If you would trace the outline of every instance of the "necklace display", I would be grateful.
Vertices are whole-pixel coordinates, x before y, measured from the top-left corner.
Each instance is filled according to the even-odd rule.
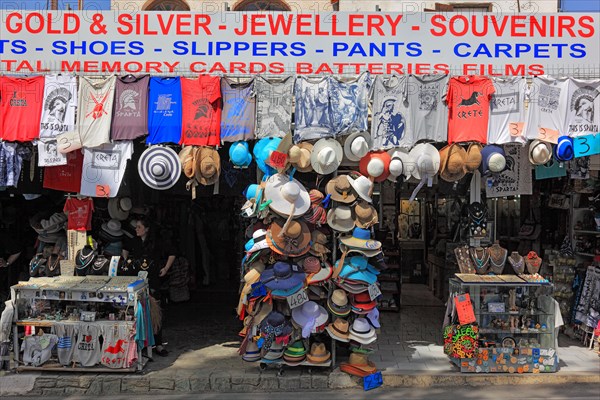
[[[470,248],[470,254],[473,261],[475,265],[475,269],[477,274],[485,274],[487,271],[490,258],[489,252],[485,248],[481,247]]]
[[[530,252],[529,252],[526,259],[525,258],[525,263],[527,267],[528,272],[531,274],[537,274],[541,268],[542,260],[537,254],[536,252],[532,251]]]
[[[477,237],[481,238],[486,236],[487,232],[487,222],[488,216],[487,209],[482,203],[478,202],[473,202],[468,206],[469,227],[471,236],[477,238]]]
[[[503,248],[497,243],[489,247],[488,251],[490,258],[490,269],[493,273],[498,274],[502,274],[506,261],[508,253],[508,250]]]
[[[510,256],[509,255],[508,260],[516,274],[521,275],[519,274],[523,274],[524,270],[524,258],[517,252],[512,252]]]
[[[458,247],[454,250],[458,266],[461,273],[474,274],[476,270],[472,260],[469,253],[469,246],[464,246],[462,247]]]
[[[47,264],[50,271],[54,271],[59,264],[60,260],[60,258],[58,255],[54,255],[50,257]],[[51,262],[54,257],[55,262]]]

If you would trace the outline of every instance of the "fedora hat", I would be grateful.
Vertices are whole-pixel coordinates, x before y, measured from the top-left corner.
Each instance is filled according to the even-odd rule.
[[[481,154],[482,146],[479,142],[474,142],[469,145],[467,149],[467,154],[465,166],[467,172],[471,173],[478,169],[482,162],[482,156]]]
[[[143,152],[138,162],[138,172],[142,181],[148,186],[157,190],[166,190],[174,186],[177,182],[181,174],[182,165],[176,152],[171,148],[158,145],[150,147]]]
[[[372,204],[372,200],[370,196],[371,191],[373,187],[373,183],[367,177],[363,176],[359,176],[355,179],[350,176],[347,176],[348,181],[359,197],[368,202]]]
[[[534,165],[543,165],[549,162],[552,157],[552,148],[551,144],[537,139],[531,142],[529,148],[528,154],[530,163]]]
[[[248,315],[253,316],[253,325],[261,325],[263,320],[273,311],[273,303],[270,301],[265,301],[261,298],[250,304],[254,304],[254,307],[252,309],[248,309]]]
[[[348,204],[352,203],[356,200],[357,196],[349,182],[348,175],[339,175],[328,182],[326,186],[326,193],[331,196],[329,197],[333,200],[339,203],[343,203]]]
[[[321,268],[319,272],[308,275],[307,280],[307,285],[315,285],[328,280],[333,274],[333,269],[329,263],[325,261],[322,263]]]
[[[374,207],[367,202],[361,199],[354,207],[355,223],[357,227],[367,229],[371,227],[379,222],[378,218],[378,214]]]
[[[349,315],[351,311],[351,305],[349,304],[347,296],[345,291],[340,289],[335,289],[330,296],[327,301],[327,307],[331,313],[337,316],[341,317],[345,317]]]
[[[385,151],[374,151],[368,153],[362,158],[360,159],[359,166],[360,173],[364,176],[372,177],[375,182],[381,182],[387,179],[390,174],[389,170],[391,159],[390,155]]]
[[[250,151],[248,142],[244,141],[236,141],[230,146],[229,151],[229,156],[232,163],[235,167],[244,168],[248,167],[252,160],[252,155]]]
[[[324,325],[328,320],[329,316],[326,309],[313,301],[308,301],[300,306],[292,309],[292,321],[302,328],[302,337],[305,338],[309,337],[311,333],[316,333],[320,330],[318,328]]]
[[[309,363],[316,364],[322,364],[327,362],[331,357],[331,353],[328,351],[323,343],[312,343],[310,351],[307,355],[307,359]]]
[[[367,354],[352,352],[349,357],[348,362],[344,362],[340,363],[340,370],[349,374],[360,377],[365,377],[374,373],[377,372],[377,368],[375,364],[368,360]]]
[[[268,243],[266,242],[267,230],[265,229],[258,229],[253,232],[252,238],[246,242],[245,248],[246,252],[250,254],[260,250],[268,248]]]
[[[242,354],[242,359],[247,362],[253,362],[261,360],[260,351],[257,345],[254,341],[249,341],[246,347],[246,351],[245,352],[243,356]]]
[[[390,157],[390,167],[389,165],[390,174],[387,179],[392,182],[396,181],[398,177],[402,175],[406,177],[411,177],[411,167],[412,167],[409,163],[409,153],[405,151],[400,148],[394,148],[387,151]]]
[[[196,163],[195,162],[195,155],[198,148],[191,146],[186,146],[179,152],[178,156],[181,163],[183,172],[185,176],[189,178],[193,178],[195,174]]]
[[[335,171],[341,163],[343,156],[343,150],[341,145],[337,140],[329,138],[319,139],[315,144],[311,156],[311,164],[314,171],[321,175],[327,175]]]
[[[283,358],[287,365],[297,365],[303,362],[306,358],[306,354],[307,352],[305,348],[304,344],[302,340],[298,340],[287,347],[284,352]]]
[[[268,178],[265,190],[265,198],[270,201],[269,206],[272,211],[282,216],[295,218],[304,214],[309,210],[311,204],[309,195],[306,189],[299,181],[281,173],[278,173]]]
[[[458,144],[454,143],[446,146],[439,151],[440,157],[440,178],[448,182],[457,182],[465,176],[467,172],[466,166],[467,154],[466,150]]]
[[[281,219],[276,219],[269,227],[266,238],[268,246],[275,252],[282,255],[296,257],[306,254],[310,249],[310,243],[311,235],[308,226],[302,220],[292,220],[289,224],[285,233],[283,233],[284,223]]]
[[[337,205],[329,210],[327,214],[327,222],[330,227],[335,230],[341,232],[347,232],[353,229],[355,225],[353,214],[351,208],[345,205]]]
[[[220,156],[216,149],[207,147],[201,147],[198,155],[197,153],[195,176],[196,180],[201,184],[207,186],[215,184],[219,179],[221,167]]]
[[[325,329],[330,336],[334,339],[343,342],[349,342],[349,323],[345,320],[341,318],[336,318],[334,322],[329,324]]]
[[[381,250],[381,242],[371,239],[371,235],[369,229],[355,228],[354,229],[351,236],[341,237],[339,242],[352,249],[377,250]]]
[[[355,319],[349,330],[349,339],[357,342],[363,344],[369,344],[373,342],[377,339],[377,335],[375,331],[365,318],[360,317]]]
[[[123,232],[121,228],[121,224],[119,220],[115,219],[112,219],[107,222],[103,223],[101,226],[101,230],[105,233],[111,237],[116,238],[120,238],[123,236]]]
[[[303,142],[291,146],[288,152],[288,160],[295,169],[300,172],[305,173],[311,172],[313,169],[311,163],[311,155],[313,151],[313,145],[307,142]]]
[[[439,171],[440,163],[440,155],[437,149],[432,145],[428,143],[419,143],[409,153],[410,162],[415,166],[411,174],[415,179],[420,180],[426,177],[433,177]]]
[[[357,314],[367,314],[371,311],[376,307],[376,302],[370,299],[370,296],[368,292],[362,292],[351,297],[352,311]]]
[[[344,144],[344,153],[347,159],[354,162],[358,161],[366,155],[371,147],[371,135],[367,132],[362,131],[353,133],[346,137]]]
[[[503,171],[506,167],[506,161],[504,149],[502,147],[495,145],[486,145],[481,151],[482,159],[482,163],[480,167],[483,175],[491,173],[499,173]],[[550,151],[550,158],[552,154]]]
[[[554,155],[557,160],[561,162],[571,161],[574,157],[574,147],[573,138],[566,136],[562,136],[558,138],[558,142],[554,147]]]
[[[273,341],[271,346],[265,346],[265,348],[268,347],[264,353],[261,361],[265,363],[272,363],[277,361],[281,359],[284,351],[283,344],[276,341]],[[283,335],[286,336],[288,335]]]
[[[276,137],[261,138],[255,145],[253,149],[254,158],[255,158],[258,168],[267,175],[271,175],[277,172],[274,168],[267,164],[267,161],[271,155],[272,152],[277,150],[278,147],[282,140],[282,138]]]
[[[67,217],[63,212],[53,214],[47,219],[42,219],[39,221],[39,225],[32,225],[38,234],[43,235],[55,234],[59,232],[65,228],[67,221]]]
[[[132,200],[128,197],[122,197],[118,198],[113,198],[109,199],[108,204],[108,210],[110,218],[116,219],[121,221],[125,220],[129,217],[129,213],[132,208]]]

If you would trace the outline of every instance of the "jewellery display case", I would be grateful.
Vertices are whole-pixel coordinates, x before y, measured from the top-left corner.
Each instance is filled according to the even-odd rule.
[[[455,352],[449,357],[463,372],[486,373],[494,372],[525,373],[557,372],[558,366],[558,358],[556,353],[555,312],[555,304],[552,297],[553,285],[547,281],[536,281],[536,275],[489,275],[457,274],[456,278],[450,278],[450,288],[451,298],[459,299],[461,294],[469,294],[475,319],[474,324],[453,326],[459,328],[470,327],[472,333],[469,346],[472,352]],[[454,343],[461,340],[457,338]]]
[[[14,305],[13,330],[14,360],[19,371],[34,370],[69,372],[87,371],[132,372],[141,370],[145,363],[142,357],[142,347],[136,343],[150,344],[145,334],[135,334],[139,328],[138,319],[147,327],[151,328],[148,286],[144,278],[132,276],[84,276],[58,276],[52,277],[31,278],[11,287],[11,298]],[[41,359],[32,358],[25,342],[34,342],[42,354],[47,349],[46,356]],[[73,355],[83,349],[95,354],[84,363],[83,357]],[[69,359],[61,358],[61,352],[70,351]],[[152,357],[151,346],[147,346],[148,357]],[[37,340],[35,336],[46,337],[45,341]],[[101,348],[99,336],[103,338]]]

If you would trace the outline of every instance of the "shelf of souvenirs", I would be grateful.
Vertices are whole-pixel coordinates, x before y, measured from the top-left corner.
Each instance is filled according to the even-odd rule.
[[[539,334],[550,335],[554,333],[548,330],[544,331],[540,329],[528,329],[524,330],[520,329],[502,329],[484,328],[480,328],[479,331],[480,334],[535,334]]]
[[[600,231],[584,230],[578,230],[576,229],[572,231],[576,234],[582,234],[591,235],[600,236]]]

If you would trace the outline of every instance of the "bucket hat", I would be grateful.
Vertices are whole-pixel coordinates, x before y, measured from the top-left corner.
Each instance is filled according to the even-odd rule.
[[[303,142],[291,146],[288,152],[288,162],[298,171],[303,173],[307,173],[313,170],[311,163],[311,155],[313,151],[313,145],[307,142]]]
[[[371,235],[369,230],[360,228],[354,228],[353,232],[351,236],[341,237],[339,242],[350,248],[354,248],[368,250],[381,250],[381,242],[371,239]]]
[[[390,174],[387,179],[390,181],[395,182],[399,176],[411,177],[411,173],[412,167],[409,163],[409,153],[399,148],[394,148],[387,151],[390,157],[390,167],[389,165]]]
[[[219,180],[221,165],[219,153],[214,148],[202,147],[199,151],[196,161],[195,178],[201,184],[207,186],[215,184]]]
[[[472,143],[468,146],[465,167],[468,173],[472,173],[480,167],[482,161],[482,157],[481,153],[482,145],[476,142]]]
[[[278,218],[271,225],[267,232],[267,236],[266,238],[268,246],[275,252],[282,255],[296,257],[306,254],[310,249],[310,242],[311,236],[308,226],[303,221],[297,220],[292,220],[289,224],[288,228],[285,233],[282,233],[284,222]]]
[[[277,311],[272,311],[264,318],[266,319],[262,320],[260,329],[261,335],[266,336],[273,335],[273,337],[278,337],[290,335],[293,329],[289,320],[281,313]]]
[[[530,163],[534,165],[543,165],[549,162],[552,156],[552,147],[550,143],[545,142],[536,139],[531,142],[529,148],[528,154]]]
[[[174,186],[177,182],[181,174],[182,165],[176,152],[170,148],[157,145],[150,147],[143,152],[138,162],[138,172],[141,179],[147,186],[157,190],[166,190]]]
[[[316,273],[308,275],[307,280],[307,285],[315,285],[328,280],[332,276],[333,272],[331,265],[327,262],[323,262],[320,270]]]
[[[120,197],[118,198],[113,198],[109,199],[108,204],[108,211],[111,218],[123,221],[127,219],[132,208],[132,200],[128,197]]]
[[[325,308],[313,301],[308,301],[300,306],[292,309],[292,318],[295,323],[302,328],[302,337],[306,338],[310,336],[310,334],[318,332],[318,328],[326,324],[329,316]]]
[[[334,339],[343,342],[349,342],[349,323],[345,320],[341,318],[336,318],[334,322],[329,324],[325,329],[330,336]]]
[[[348,298],[345,291],[340,289],[335,289],[330,296],[327,301],[327,307],[330,312],[335,315],[341,317],[345,317],[349,315],[351,311],[351,306],[348,301]]]
[[[244,168],[248,167],[252,160],[252,155],[250,151],[248,142],[244,141],[236,141],[230,146],[229,151],[229,156],[232,163],[235,167]]]
[[[245,352],[243,356],[242,354],[242,359],[247,362],[253,362],[261,360],[260,351],[257,345],[254,341],[249,341],[246,347],[246,351]]]
[[[506,159],[504,150],[502,147],[495,145],[486,145],[481,151],[482,159],[482,163],[480,167],[483,175],[491,173],[499,173],[503,171],[506,167]],[[550,150],[550,158],[552,154]]]
[[[415,166],[411,174],[415,179],[420,180],[425,177],[433,177],[438,173],[440,165],[440,155],[437,149],[432,145],[428,143],[419,143],[409,153],[410,162]]]
[[[254,158],[255,158],[258,168],[267,175],[272,175],[277,172],[274,168],[267,164],[267,161],[271,155],[272,151],[276,151],[282,139],[277,137],[269,137],[260,139],[255,145],[253,149]]]
[[[573,138],[566,136],[562,136],[558,138],[557,144],[554,148],[554,154],[556,159],[561,162],[571,161],[574,157],[574,149]]]
[[[381,182],[387,179],[390,174],[389,170],[391,159],[390,155],[385,151],[374,151],[368,153],[362,158],[360,159],[359,166],[360,173],[364,176],[372,177],[375,182]]]
[[[370,296],[368,292],[362,292],[351,297],[352,311],[357,314],[367,314],[371,311],[376,307],[376,302],[370,299]]]
[[[265,191],[265,198],[270,201],[269,208],[278,214],[286,217],[290,216],[292,218],[300,216],[307,212],[311,204],[308,192],[304,186],[298,181],[284,174],[278,173],[267,179]]]
[[[372,362],[368,360],[367,354],[363,354],[355,352],[351,352],[348,362],[344,362],[340,363],[340,370],[349,374],[360,377],[365,377],[374,373],[377,371],[376,365]]]
[[[355,225],[354,219],[351,208],[345,205],[337,205],[329,210],[327,214],[327,222],[330,227],[335,230],[341,232],[347,232],[353,229]]]
[[[355,192],[349,182],[347,175],[339,175],[328,182],[326,186],[326,194],[330,195],[331,199],[339,203],[349,204],[355,202],[357,197]]]
[[[467,153],[465,149],[458,144],[454,143],[446,146],[439,151],[440,155],[440,178],[448,182],[456,182],[462,179],[466,175],[467,171],[466,167]]]
[[[378,218],[378,214],[374,207],[367,202],[361,199],[354,207],[355,223],[357,227],[367,229],[371,227],[379,222]]]
[[[287,290],[295,287],[298,285],[303,283],[305,279],[305,274],[301,271],[297,265],[286,262],[276,262],[272,267],[264,270],[260,277],[261,283],[270,290]]]
[[[327,175],[335,171],[341,163],[343,156],[343,150],[341,145],[337,140],[329,138],[324,138],[318,140],[314,145],[312,154],[311,155],[311,164],[314,171],[321,175]]]
[[[361,131],[353,133],[346,137],[344,144],[344,153],[347,159],[354,162],[358,161],[366,155],[371,147],[371,135],[367,132]]]
[[[189,178],[194,178],[196,165],[195,160],[195,156],[198,148],[191,146],[184,146],[178,154],[178,156],[182,166],[182,170],[185,176]]]
[[[359,197],[368,202],[372,204],[372,200],[370,196],[371,190],[373,186],[373,182],[371,182],[368,178],[364,176],[360,176],[355,179],[349,176],[347,177],[348,181]]]
[[[313,364],[322,364],[328,362],[331,357],[331,353],[328,351],[323,343],[312,343],[310,351],[307,355],[307,361]]]
[[[363,344],[369,344],[373,342],[377,339],[377,335],[375,331],[365,318],[360,317],[355,319],[349,330],[349,339],[357,342]]]

